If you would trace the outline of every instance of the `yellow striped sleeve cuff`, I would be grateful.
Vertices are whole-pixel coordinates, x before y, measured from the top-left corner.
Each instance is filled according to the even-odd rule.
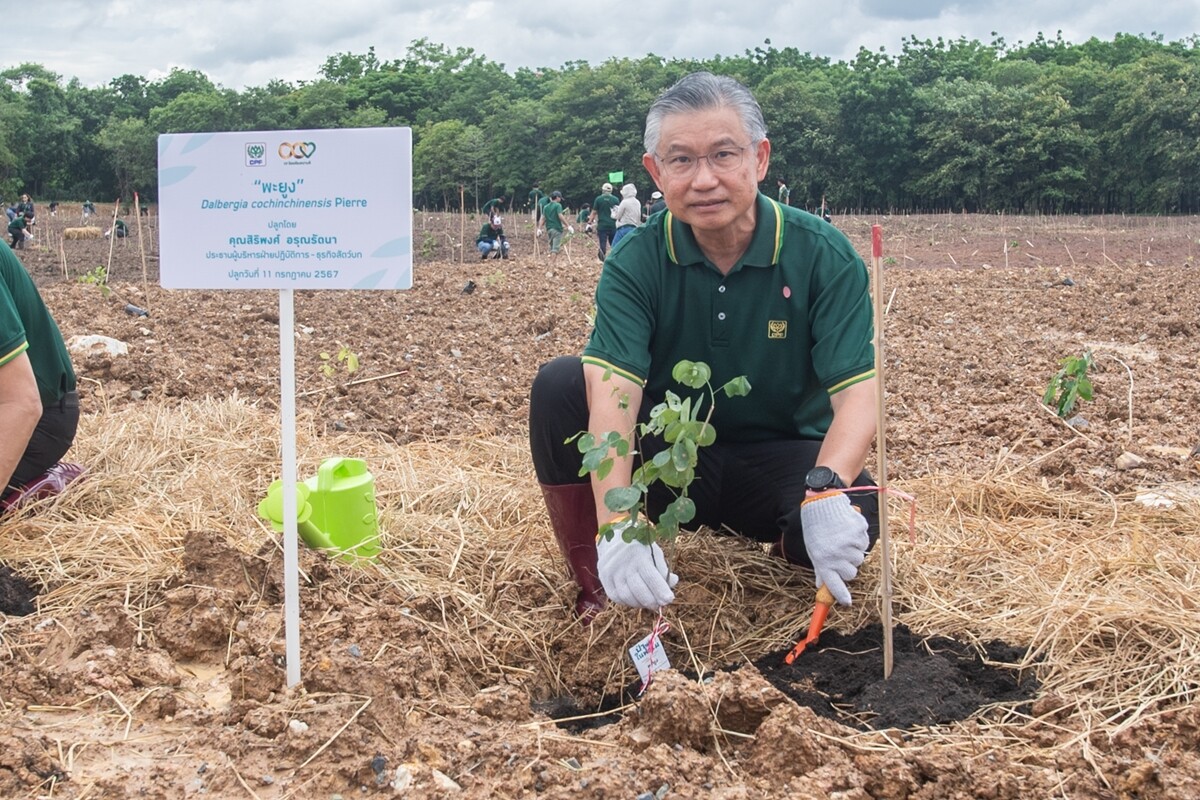
[[[594,365],[618,375],[636,384],[643,388],[645,384],[645,379],[611,363],[599,358],[585,355],[581,357],[581,361],[585,364]]]
[[[876,373],[874,368],[852,377],[846,379],[834,385],[827,390],[828,394],[832,395],[849,387],[850,386],[875,377]]]
[[[23,341],[22,343],[0,357],[0,366],[5,365],[28,349],[28,341]]]

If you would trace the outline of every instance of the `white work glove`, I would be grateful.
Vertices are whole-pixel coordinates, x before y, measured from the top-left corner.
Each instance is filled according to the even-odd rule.
[[[543,235],[543,231],[541,228],[537,228],[536,230],[535,228],[535,237],[539,237]]]
[[[846,582],[856,577],[859,565],[864,561],[869,544],[867,519],[852,506],[848,496],[840,491],[820,493],[804,500],[801,506],[801,520],[805,545],[815,573],[816,587],[826,586],[839,604],[851,606],[851,596]]]
[[[672,589],[678,582],[678,576],[670,572],[663,553],[658,544],[647,545],[637,540],[626,542],[622,535],[628,524],[627,522],[613,526],[611,537],[601,537],[597,543],[598,562],[597,569],[600,580],[609,599],[622,605],[656,611],[674,601]]]
[[[568,233],[574,234],[573,233],[575,232],[573,226],[569,225],[568,226]]]

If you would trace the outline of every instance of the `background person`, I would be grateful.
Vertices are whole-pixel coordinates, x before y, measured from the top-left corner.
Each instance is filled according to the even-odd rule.
[[[556,190],[550,193],[549,201],[543,209],[543,220],[545,225],[551,256],[557,256],[561,247],[564,237],[564,230],[574,234],[574,229],[569,220],[564,213],[562,202],[562,193]]]
[[[476,239],[477,248],[481,255],[481,260],[486,260],[489,254],[493,254],[493,258],[508,258],[509,250],[509,245],[503,229],[502,216],[493,212],[483,224]]]
[[[615,230],[613,240],[614,246],[626,235],[638,227],[642,220],[642,210],[638,200],[636,186],[631,183],[623,185],[621,192],[622,199],[614,211],[615,223]]]
[[[650,204],[647,213],[647,218],[661,210],[665,209],[666,205],[661,192],[659,191],[655,191],[651,193]]]
[[[26,237],[26,230],[28,223],[26,217],[22,214],[15,214],[10,220],[7,227],[8,233],[11,238],[11,248],[15,250],[23,248]]]
[[[614,210],[620,201],[612,192],[613,186],[608,182],[604,182],[601,187],[601,194],[596,197],[592,204],[591,220],[597,233],[598,245],[598,255],[600,262],[605,259],[608,249],[614,241],[616,227],[615,214]]]
[[[732,79],[703,72],[687,75],[654,101],[646,120],[643,164],[665,196],[664,224],[636,228],[610,253],[597,286],[595,326],[581,357],[560,357],[540,367],[530,392],[530,438],[533,461],[554,532],[579,588],[575,611],[587,622],[609,600],[629,606],[657,610],[673,601],[676,580],[659,545],[626,540],[615,530],[595,543],[598,528],[625,521],[604,506],[606,492],[630,485],[635,456],[617,458],[606,477],[578,478],[582,454],[567,440],[582,429],[599,436],[613,430],[628,438],[668,390],[680,392],[670,373],[682,358],[709,363],[714,387],[743,374],[752,386],[747,396],[718,400],[712,418],[718,439],[698,453],[697,480],[688,489],[697,511],[690,526],[724,527],[761,542],[774,542],[789,561],[813,567],[816,586],[826,585],[840,604],[852,602],[847,583],[856,576],[877,525],[878,499],[872,492],[855,493],[854,505],[841,488],[872,483],[864,467],[875,433],[876,407],[872,315],[866,267],[845,236],[816,217],[778,203],[757,191],[768,170],[771,149],[760,107],[746,88]],[[675,495],[657,482],[646,497],[646,513],[654,520]],[[652,458],[666,443],[642,437],[636,458]]]
[[[12,503],[16,495],[34,490],[43,495],[59,491],[83,471],[77,466],[58,462],[74,443],[79,417],[79,400],[76,391],[76,377],[61,334],[30,277],[13,252],[0,244],[0,495],[0,503]]]

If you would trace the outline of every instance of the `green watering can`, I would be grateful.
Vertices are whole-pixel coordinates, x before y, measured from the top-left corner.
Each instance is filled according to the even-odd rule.
[[[296,484],[297,530],[304,542],[315,549],[332,551],[348,562],[364,559],[375,560],[380,550],[374,480],[363,459],[335,457],[326,460],[320,465],[317,476]],[[258,506],[258,516],[270,521],[275,531],[283,531],[283,481],[277,480],[270,485],[266,498]]]

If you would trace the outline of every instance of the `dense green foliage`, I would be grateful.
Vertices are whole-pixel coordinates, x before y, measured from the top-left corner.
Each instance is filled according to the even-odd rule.
[[[1200,209],[1200,36],[1169,44],[1160,38],[1119,34],[1112,40],[1071,44],[1059,38],[1009,46],[1004,40],[906,40],[899,55],[861,50],[852,62],[835,62],[789,48],[759,47],[740,56],[701,60],[613,59],[596,66],[572,61],[557,69],[508,71],[470,49],[451,50],[423,39],[412,42],[402,59],[380,61],[375,52],[331,55],[321,68],[321,80],[294,85],[280,81],[239,91],[220,88],[199,71],[177,69],[157,82],[126,74],[94,89],[30,63],[0,71],[0,200],[26,190],[37,200],[155,196],[155,136],[160,133],[402,125],[414,128],[414,195],[418,208],[458,208],[461,191],[469,208],[502,194],[523,209],[531,182],[563,190],[571,207],[592,199],[611,170],[649,189],[641,163],[644,114],[653,97],[681,75],[700,68],[733,75],[752,88],[763,106],[773,147],[772,173],[764,190],[773,193],[776,175],[790,183],[792,203],[814,208],[825,195],[834,207],[887,210],[1195,212]]]

